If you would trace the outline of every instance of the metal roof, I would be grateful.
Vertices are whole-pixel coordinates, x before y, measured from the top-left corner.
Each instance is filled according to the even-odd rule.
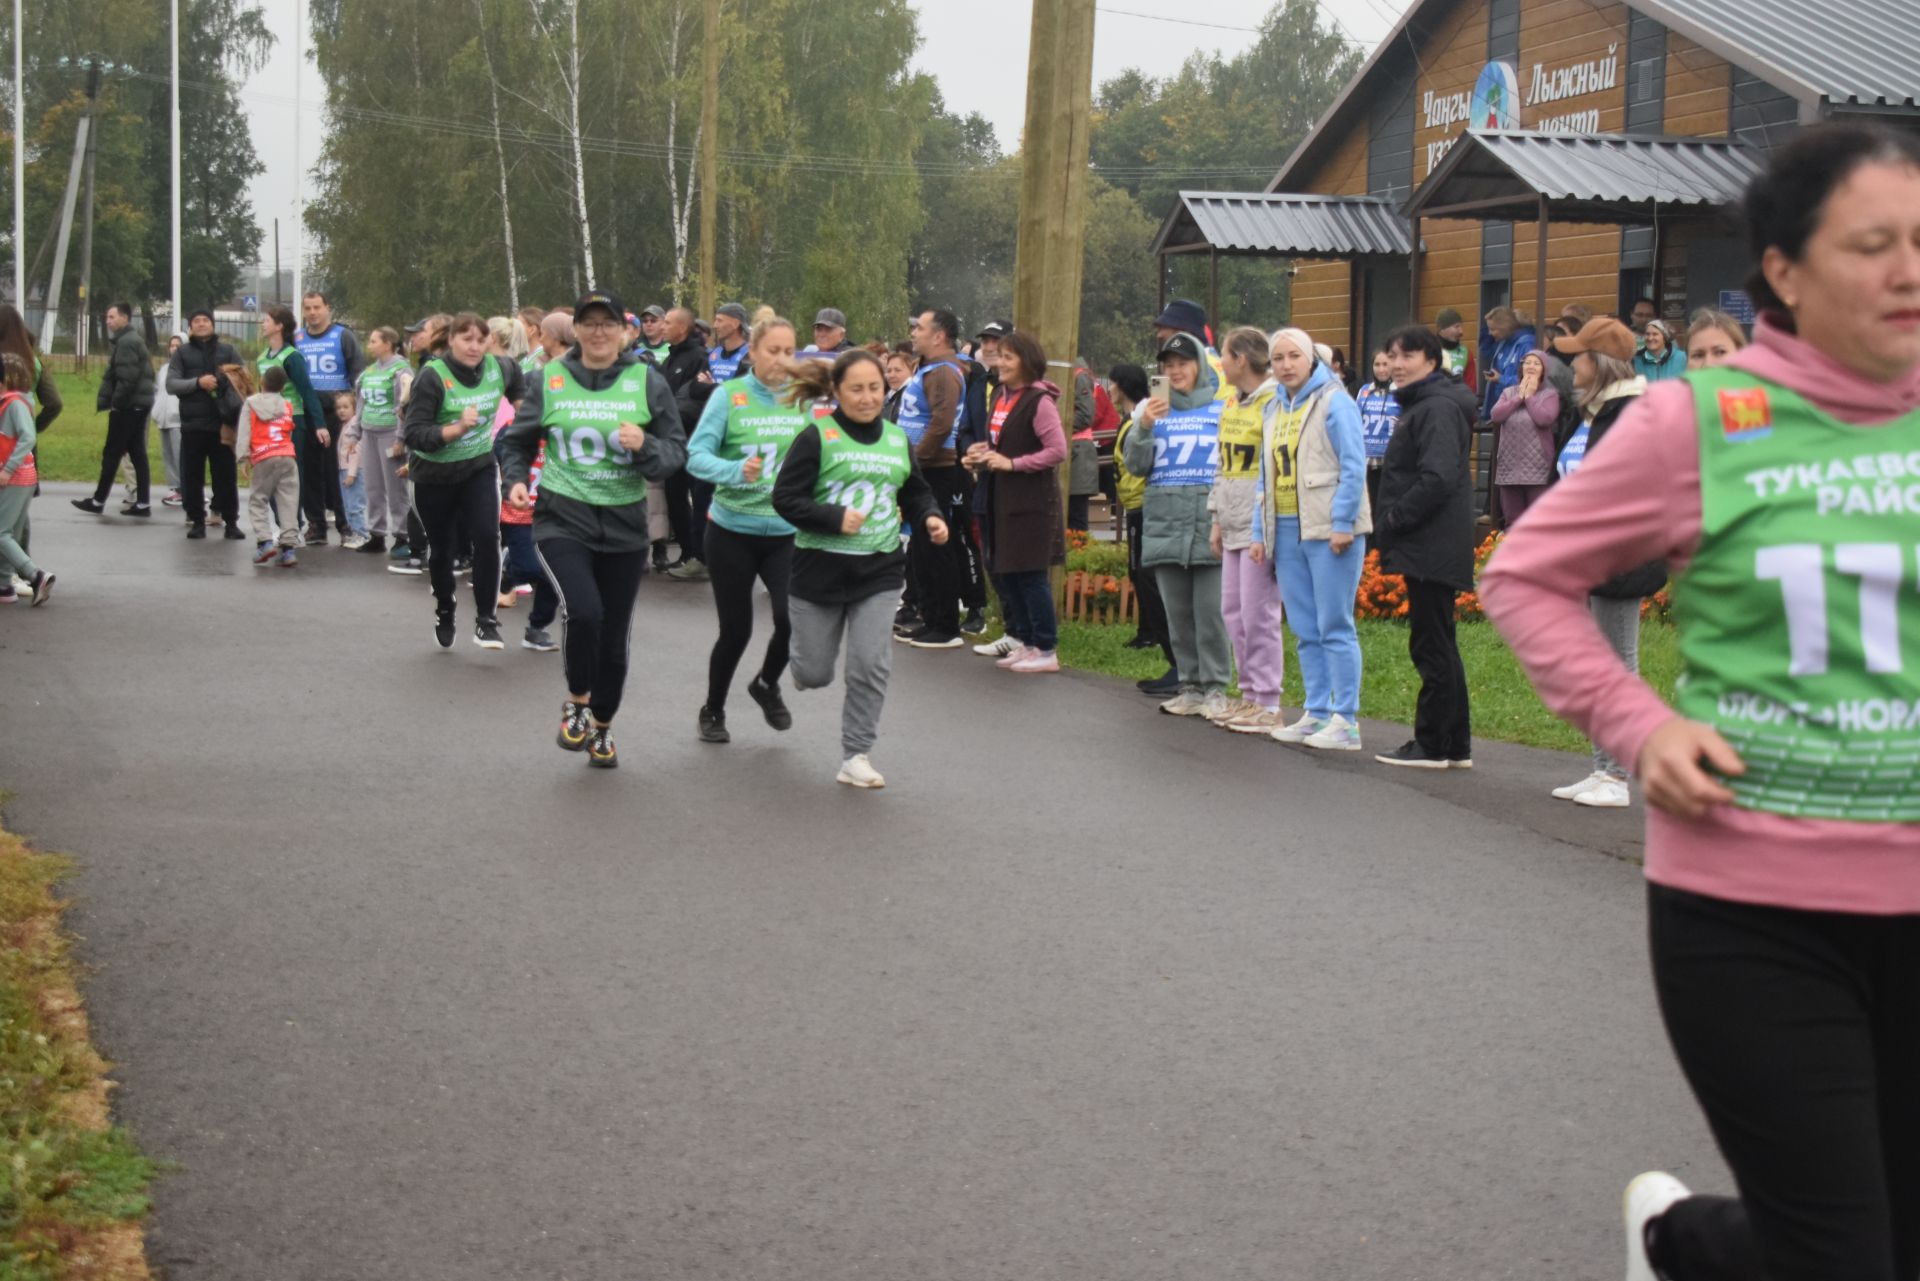
[[[1823,99],[1837,106],[1912,110],[1920,107],[1920,7],[1911,0],[1849,0],[1812,6],[1796,0],[1628,0],[1632,6],[1802,100]]]
[[[1233,192],[1182,192],[1153,243],[1153,253],[1209,248],[1221,254],[1274,255],[1307,258],[1347,259],[1372,256],[1406,256],[1411,250],[1410,227],[1391,202],[1379,198]]]
[[[1653,215],[1704,211],[1733,205],[1762,167],[1757,152],[1746,144],[1719,139],[1501,131],[1466,130],[1403,207],[1407,215],[1533,220],[1543,196],[1556,220],[1633,224],[1651,221]]]

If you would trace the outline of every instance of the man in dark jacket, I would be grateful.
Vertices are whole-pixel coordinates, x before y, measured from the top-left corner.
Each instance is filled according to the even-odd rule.
[[[1382,466],[1375,526],[1383,571],[1403,576],[1407,585],[1410,657],[1422,680],[1415,713],[1414,740],[1375,758],[1385,764],[1430,769],[1471,768],[1469,693],[1455,634],[1455,597],[1474,586],[1474,518],[1469,444],[1478,406],[1474,392],[1445,372],[1443,343],[1436,331],[1424,326],[1409,326],[1393,333],[1385,346],[1401,412]]]
[[[714,387],[706,350],[693,331],[694,316],[686,307],[676,307],[667,312],[658,331],[667,348],[658,363],[673,398],[683,424],[696,424]],[[708,576],[703,561],[705,527],[714,486],[690,476],[682,466],[665,483],[669,522],[681,552],[679,561],[667,574],[678,581],[706,581]]]
[[[225,537],[238,540],[247,536],[239,529],[236,466],[230,433],[237,423],[238,396],[221,367],[242,363],[234,347],[215,336],[213,312],[202,308],[190,314],[188,339],[172,356],[167,371],[167,390],[180,399],[182,495],[187,516],[189,538],[204,538],[206,514],[204,480],[211,469],[214,510],[225,520]],[[282,513],[282,519],[295,520],[296,513]]]
[[[121,514],[142,518],[151,517],[149,497],[150,465],[146,447],[146,426],[155,391],[154,371],[143,341],[131,326],[131,304],[116,301],[107,308],[104,321],[111,343],[107,366],[99,384],[96,407],[108,415],[108,430],[103,450],[98,484],[91,500],[75,500],[74,506],[97,515],[103,511],[123,456],[131,458],[136,484],[136,496],[121,509]]]

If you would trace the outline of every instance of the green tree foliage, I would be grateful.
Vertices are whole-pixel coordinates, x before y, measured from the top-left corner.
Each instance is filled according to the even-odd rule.
[[[87,63],[98,59],[105,69],[97,113],[93,312],[121,295],[140,303],[167,296],[171,286],[169,159],[169,21],[166,0],[109,0],[81,5],[68,0],[28,0],[25,9],[26,97],[29,129],[27,243],[30,294],[38,296],[52,267],[51,246],[87,79]],[[273,40],[259,8],[247,0],[184,0],[181,69],[183,208],[183,291],[188,305],[226,300],[258,257],[260,236],[249,196],[249,184],[260,170],[249,113],[241,104],[237,84],[265,59]],[[70,252],[62,296],[70,302],[77,294],[80,267],[78,251]],[[8,241],[6,273],[15,247]]]

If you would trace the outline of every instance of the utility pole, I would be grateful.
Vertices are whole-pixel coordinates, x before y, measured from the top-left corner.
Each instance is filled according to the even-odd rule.
[[[703,83],[700,168],[700,234],[697,301],[700,316],[711,319],[717,305],[717,260],[716,245],[720,69],[719,28],[720,0],[705,0],[703,36]]]
[[[78,297],[78,320],[75,332],[75,354],[83,358],[89,354],[91,334],[91,277],[94,230],[95,188],[98,130],[89,130],[84,169],[84,220],[82,224],[81,267]],[[89,64],[88,95],[90,103],[98,97],[101,70],[100,63],[96,59]]]
[[[14,217],[13,240],[13,272],[14,302],[24,318],[27,313],[25,250],[24,154],[26,147],[26,129],[24,112],[23,59],[23,0],[13,0],[13,86],[12,117],[14,140],[12,151]]]
[[[1048,354],[1049,377],[1070,395],[1078,348],[1089,155],[1095,0],[1035,0],[1032,8],[1026,117],[1023,140],[1014,297],[1015,326],[1036,335]],[[1059,468],[1063,513],[1070,468]]]
[[[180,77],[180,0],[171,0],[170,53],[171,68],[170,85],[171,269],[171,301],[173,309],[172,329],[176,332],[186,332],[186,311],[182,297],[182,189],[181,162],[182,144],[179,87]]]
[[[274,262],[274,283],[266,301],[269,306],[273,302],[280,301],[281,279],[281,259],[279,225],[279,217],[274,217],[273,222]]]
[[[293,144],[296,182],[293,225],[292,296],[288,301],[297,319],[302,313],[302,297],[304,242],[304,173],[302,165],[302,122],[303,106],[301,88],[304,76],[306,23],[304,0],[295,0],[296,52],[294,98]]]
[[[91,134],[98,81],[97,73],[89,79],[89,93],[86,109],[77,125],[75,143],[63,199],[61,217],[56,237],[55,260],[46,293],[40,347],[41,352],[51,352],[57,327],[59,299],[64,274],[80,180]]]

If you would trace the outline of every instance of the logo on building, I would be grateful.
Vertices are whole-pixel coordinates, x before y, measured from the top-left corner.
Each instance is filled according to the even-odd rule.
[[[1481,71],[1472,94],[1469,116],[1469,127],[1487,130],[1516,130],[1519,126],[1520,96],[1516,71],[1511,63],[1496,60],[1487,64]]]

